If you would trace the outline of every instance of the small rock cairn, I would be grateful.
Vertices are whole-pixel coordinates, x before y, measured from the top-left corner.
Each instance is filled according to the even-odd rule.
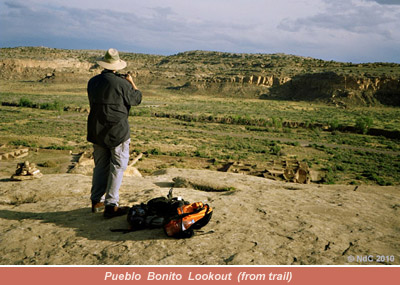
[[[43,175],[37,167],[35,163],[30,163],[29,161],[25,161],[25,162],[17,164],[17,169],[14,175],[12,175],[11,179],[19,181],[26,180],[41,178]]]

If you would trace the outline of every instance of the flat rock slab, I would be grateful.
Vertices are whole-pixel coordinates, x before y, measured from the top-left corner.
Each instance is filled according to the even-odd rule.
[[[210,223],[188,240],[177,240],[166,236],[162,229],[143,230],[126,234],[111,232],[111,228],[128,228],[126,217],[104,220],[101,214],[92,214],[90,208],[91,177],[77,174],[45,175],[39,180],[21,181],[17,182],[2,178],[0,184],[0,264],[80,264],[97,265],[104,264],[127,265],[229,265],[348,264],[348,256],[383,255],[395,255],[395,264],[399,264],[400,246],[398,239],[400,235],[400,190],[398,186],[384,187],[374,186],[308,185],[280,182],[252,176],[203,170],[167,169],[146,177],[125,177],[120,191],[121,205],[131,205],[146,202],[151,198],[167,195],[175,177],[180,177],[194,182],[204,181],[233,191],[210,192],[190,187],[174,188],[174,195],[191,202],[204,201],[215,209]]]

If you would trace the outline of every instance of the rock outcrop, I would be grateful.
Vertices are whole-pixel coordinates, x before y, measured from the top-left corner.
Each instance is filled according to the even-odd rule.
[[[11,180],[19,181],[37,179],[42,177],[43,176],[39,169],[37,167],[35,163],[31,163],[28,161],[26,161],[22,163],[18,163],[17,168],[15,174],[11,176]]]
[[[277,86],[273,86],[272,93],[274,96],[293,100],[317,100],[335,103],[372,105],[377,104],[383,104],[396,106],[400,106],[400,79],[388,77],[361,77],[345,75],[341,75],[331,72],[325,73],[298,75],[283,84]]]
[[[190,240],[168,238],[162,229],[147,229],[123,234],[113,232],[109,229],[125,229],[129,226],[124,216],[105,220],[101,214],[91,214],[90,200],[91,177],[74,174],[44,175],[42,179],[18,182],[5,181],[0,188],[0,234],[2,238],[0,244],[0,265],[67,265],[71,264],[94,265],[167,265],[226,266],[236,265],[257,266],[269,264],[286,265],[354,265],[347,257],[359,254],[367,255],[377,249],[383,254],[398,256],[400,252],[398,238],[400,231],[399,211],[400,207],[400,190],[398,186],[387,187],[343,185],[306,185],[275,181],[247,175],[200,170],[178,169],[166,169],[147,177],[124,177],[120,191],[120,204],[129,206],[145,203],[153,198],[167,195],[176,176],[192,185],[210,184],[214,188],[224,188],[230,191],[209,191],[186,186],[174,187],[174,195],[190,202],[201,201],[213,206],[214,212],[209,223]],[[400,265],[398,257],[387,265]],[[367,264],[377,266],[383,265],[375,261]]]
[[[192,51],[169,56],[144,55],[124,53],[120,55],[128,62],[127,70],[131,70],[136,76],[135,81],[141,85],[154,85],[178,92],[203,93],[216,93],[231,96],[235,94],[248,97],[275,98],[290,100],[319,100],[343,106],[350,104],[358,104],[369,105],[380,104],[400,106],[400,65],[393,63],[378,63],[358,64],[335,62],[282,54],[240,54],[216,52]],[[43,48],[16,48],[14,49],[3,49],[0,58],[0,79],[29,80],[39,81],[45,83],[57,83],[72,82],[80,84],[86,83],[88,79],[101,70],[95,63],[95,58],[101,55],[101,51],[74,51]]]

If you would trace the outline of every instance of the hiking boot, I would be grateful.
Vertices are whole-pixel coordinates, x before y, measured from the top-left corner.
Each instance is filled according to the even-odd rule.
[[[114,217],[126,215],[128,213],[129,207],[125,207],[111,206],[106,205],[105,207],[104,214],[104,218],[112,218]]]
[[[104,210],[105,207],[104,202],[92,202],[92,213],[98,213]]]

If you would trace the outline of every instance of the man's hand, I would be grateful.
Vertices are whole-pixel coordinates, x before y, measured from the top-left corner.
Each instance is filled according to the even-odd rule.
[[[138,90],[138,89],[135,84],[131,75],[128,73],[125,78],[125,79],[131,83],[132,87],[136,90]]]

